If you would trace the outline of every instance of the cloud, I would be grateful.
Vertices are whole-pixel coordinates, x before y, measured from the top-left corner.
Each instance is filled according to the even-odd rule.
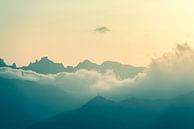
[[[48,75],[39,74],[35,72],[28,70],[30,71],[27,71],[19,69],[14,69],[7,67],[1,67],[0,70],[0,77],[11,79],[17,79],[24,80],[35,81],[46,80],[50,79],[51,76],[50,75],[46,76]]]
[[[104,26],[100,27],[99,27],[95,29],[96,32],[103,33],[110,32],[110,29],[108,27]]]
[[[34,81],[38,83],[59,87],[68,92],[78,96],[81,94],[88,96],[93,97],[98,94],[102,95],[109,98],[117,99],[123,99],[128,97],[161,98],[169,98],[193,91],[194,91],[194,50],[187,44],[177,44],[176,48],[174,48],[171,52],[167,53],[160,57],[152,60],[151,64],[147,68],[144,73],[141,73],[136,76],[137,77],[124,79],[122,80],[118,79],[112,71],[107,71],[106,73],[102,74],[95,71],[81,70],[74,73],[68,73],[64,72],[56,74],[48,75],[39,74],[32,71],[19,70],[8,68],[0,68],[0,77],[8,78],[12,78],[26,80]]]
[[[177,44],[176,48],[172,51],[168,53],[165,53],[163,56],[156,59],[153,59],[152,63],[151,63],[145,73],[145,76],[139,79],[135,84],[135,88],[133,92],[137,95],[145,97],[152,97],[167,98],[180,95],[191,91],[194,91],[194,71],[193,73],[194,67],[194,50],[187,44]]]
[[[56,74],[45,75],[43,74],[39,74],[35,72],[31,71],[27,71],[19,69],[15,69],[4,67],[0,69],[0,77],[12,79],[16,79],[33,81],[39,83],[49,85],[57,86],[62,88],[66,91],[73,92],[86,92],[86,94],[90,92],[97,94],[97,92],[106,91],[113,89],[114,87],[118,87],[123,85],[126,84],[133,83],[135,80],[132,78],[121,80],[117,79],[116,75],[111,71],[107,71],[106,73],[102,74],[95,71],[81,70],[78,71],[74,73],[69,73],[63,72]]]

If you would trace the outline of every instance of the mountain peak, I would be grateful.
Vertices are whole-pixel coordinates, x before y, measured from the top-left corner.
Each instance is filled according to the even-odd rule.
[[[0,67],[4,67],[7,66],[3,59],[0,58]]]
[[[64,67],[62,63],[55,63],[54,61],[50,60],[48,56],[44,56],[39,59],[35,60],[34,62],[30,62],[28,66],[19,67],[14,63],[11,65],[7,65],[4,61],[4,60],[0,58],[0,67],[7,67],[16,68],[16,69],[20,68],[24,70],[31,70],[38,73],[45,74],[55,74],[61,72],[71,72],[69,73],[75,72],[79,70],[89,70],[98,72],[103,74],[107,72],[109,70],[113,71],[118,79],[125,79],[127,78],[136,76],[136,75],[144,70],[144,68],[142,67],[134,67],[130,65],[121,64],[121,63],[114,61],[105,61],[101,64],[97,64],[87,59],[81,62],[76,66],[70,66]]]
[[[101,96],[97,96],[95,97],[91,100],[89,101],[92,102],[98,102],[107,101],[107,99]]]
[[[46,55],[45,57],[41,57],[41,60],[37,62],[46,62],[49,63],[47,62],[53,63],[54,63],[54,62],[50,60]]]
[[[87,59],[83,61],[78,64],[78,66],[81,65],[88,65],[95,64],[96,66],[96,64]]]
[[[43,57],[41,57],[41,60],[49,60],[47,56]]]
[[[92,63],[90,60],[86,59],[81,63]]]
[[[98,71],[99,67],[100,66],[94,63],[89,60],[84,60],[84,61],[79,63],[76,67],[77,70],[82,69],[90,70],[94,70]]]
[[[116,64],[121,65],[121,63],[114,61],[104,61],[102,64],[102,65],[107,64]]]
[[[101,96],[97,96],[95,97],[89,101],[86,105],[83,106],[83,108],[98,108],[96,107],[102,108],[111,106],[115,105],[115,102],[112,101],[105,98]]]
[[[38,73],[47,74],[55,74],[61,72],[65,71],[64,70],[64,67],[62,63],[56,63],[52,61],[46,56],[44,57],[43,57],[39,60],[37,60],[33,63],[31,63],[27,66],[26,67],[22,67],[22,69],[26,70],[30,70],[34,71]]]

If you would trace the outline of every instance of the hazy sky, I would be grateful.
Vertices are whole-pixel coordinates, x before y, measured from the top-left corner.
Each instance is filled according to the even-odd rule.
[[[64,63],[64,65],[76,65],[80,60],[89,59],[95,62],[100,63],[105,60],[113,60],[128,64],[139,65],[147,65],[150,61],[151,58],[156,57],[169,50],[177,43],[182,43],[187,42],[194,47],[194,0],[0,0],[0,57],[5,59],[9,63],[15,62],[20,65],[25,65],[34,60],[43,56],[48,56],[55,61]],[[104,33],[97,31],[105,28],[109,31],[103,31]]]

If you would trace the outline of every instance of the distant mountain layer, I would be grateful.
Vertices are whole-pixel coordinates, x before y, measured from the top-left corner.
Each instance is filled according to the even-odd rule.
[[[16,64],[14,63],[11,65],[7,65],[4,61],[4,60],[0,58],[0,67],[4,67],[17,68]]]
[[[7,66],[3,59],[0,59],[0,67],[6,67]]]
[[[129,65],[124,65],[117,62],[107,61],[104,62],[100,65],[90,62],[92,61],[86,60],[82,62],[81,62],[76,66],[75,67],[71,66],[64,67],[63,64],[59,63],[55,63],[52,61],[47,58],[49,57],[42,57],[41,60],[29,64],[28,66],[22,67],[22,69],[26,70],[30,70],[34,71],[38,73],[47,74],[55,74],[61,72],[75,72],[81,69],[88,70],[93,70],[98,72],[103,73],[107,72],[107,70],[112,70],[118,78],[123,79],[131,77],[133,77],[144,70],[144,67],[136,67]]]
[[[41,60],[37,61],[39,60],[35,61],[37,62],[31,63],[27,66],[21,68],[25,70],[30,70],[34,71],[38,73],[47,74],[55,74],[60,72],[64,72],[65,70],[64,66],[62,65],[64,64],[59,63],[55,63],[47,58],[48,57],[42,57]]]
[[[82,104],[86,102],[81,96],[75,97],[76,95],[63,90],[59,87],[48,85],[39,84],[35,82],[23,80],[9,79],[0,78],[0,129],[25,129],[23,128],[33,129],[83,129],[146,129],[193,129],[194,127],[193,121],[194,117],[194,92],[187,93],[179,96],[175,98],[167,100],[156,100],[132,98],[129,98],[119,102],[115,102],[102,97],[98,96],[92,99],[84,105]]]
[[[71,95],[60,88],[58,87],[48,85],[44,85],[40,84],[30,81],[21,80],[9,79],[0,78],[0,129],[21,129],[30,125],[33,123],[51,116],[64,111],[68,109],[72,109],[80,105],[80,99],[75,97],[71,94]]]
[[[167,100],[163,101],[159,100],[150,100],[128,99],[122,102],[117,103],[99,96],[94,98],[82,107],[76,110],[65,112],[55,116],[39,122],[28,128],[29,129],[186,129],[193,129],[194,127],[193,118],[194,120],[194,102],[191,101],[194,97],[193,93],[187,95],[181,96],[171,100]]]

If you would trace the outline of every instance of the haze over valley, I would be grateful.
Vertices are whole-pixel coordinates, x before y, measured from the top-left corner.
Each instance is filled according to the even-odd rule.
[[[0,129],[194,129],[194,17],[194,0],[188,0],[83,0],[0,0]]]

